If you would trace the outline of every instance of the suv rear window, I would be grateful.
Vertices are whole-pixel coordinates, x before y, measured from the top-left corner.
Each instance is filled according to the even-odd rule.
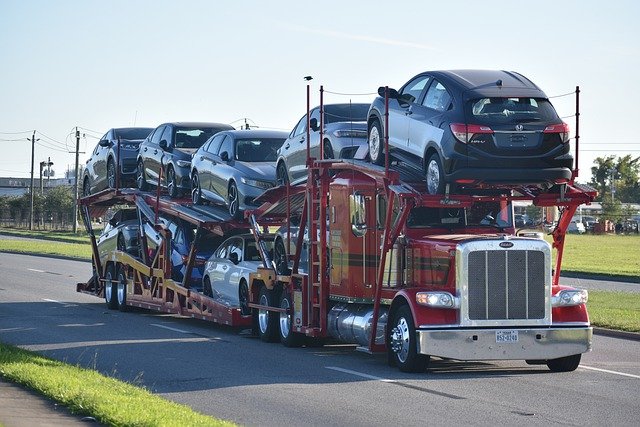
[[[115,130],[116,137],[120,137],[121,139],[132,140],[141,140],[146,138],[153,130],[153,128],[132,128],[130,129],[121,129]]]
[[[551,121],[555,122],[559,120],[556,111],[548,100],[540,98],[532,98],[524,97],[518,98],[511,97],[509,98],[483,98],[470,101],[468,114],[479,122],[486,124],[520,123],[536,121],[547,122]]]

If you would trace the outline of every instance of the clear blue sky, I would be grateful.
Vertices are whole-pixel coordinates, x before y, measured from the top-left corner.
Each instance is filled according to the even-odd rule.
[[[636,81],[640,68],[640,1],[447,1],[230,1],[70,1],[0,0],[0,176],[29,176],[31,149],[26,131],[38,130],[35,165],[50,156],[58,177],[74,163],[72,131],[75,126],[83,127],[81,163],[85,161],[100,135],[110,128],[136,125],[154,127],[167,120],[232,122],[245,117],[258,126],[290,130],[305,111],[305,75],[312,75],[313,104],[319,104],[317,90],[321,84],[329,91],[349,93],[372,93],[382,84],[397,88],[414,75],[424,70],[467,68],[507,69],[524,73],[550,96],[572,92],[577,84],[581,86],[581,180],[588,181],[594,157],[614,154],[640,156],[640,146],[635,127],[640,90]],[[574,114],[574,97],[553,99],[561,117]],[[325,96],[325,102],[369,102],[373,96]],[[565,119],[574,129],[574,118]]]

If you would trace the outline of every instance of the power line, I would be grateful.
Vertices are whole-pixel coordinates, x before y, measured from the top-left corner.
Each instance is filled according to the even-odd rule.
[[[0,132],[0,134],[10,135],[14,135],[26,133],[30,133],[34,131],[31,130],[27,130],[29,131],[13,132]]]
[[[59,148],[51,145],[45,145],[45,141],[40,141],[42,142],[37,143],[38,146],[52,150],[60,152],[68,153],[68,151]]]
[[[53,142],[61,145],[63,146],[66,145],[62,142],[50,137],[47,135],[39,131],[37,131],[37,133],[44,137]]]

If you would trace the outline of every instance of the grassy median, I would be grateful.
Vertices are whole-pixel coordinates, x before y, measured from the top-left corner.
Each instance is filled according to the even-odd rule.
[[[592,291],[589,291],[589,299],[587,304],[590,320],[593,326],[632,332],[640,332],[640,293],[604,291]]]
[[[0,344],[0,375],[7,379],[32,389],[64,405],[76,414],[92,416],[99,422],[107,425],[130,426],[175,426],[178,419],[180,425],[207,426],[232,426],[236,424],[217,419],[195,412],[187,406],[168,401],[143,389],[109,377],[104,376],[95,371],[70,365],[12,346]]]

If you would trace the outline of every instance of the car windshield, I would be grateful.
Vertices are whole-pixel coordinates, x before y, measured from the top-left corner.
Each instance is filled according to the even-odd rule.
[[[327,124],[337,122],[366,121],[369,107],[369,104],[339,104],[337,105],[328,105],[324,106],[325,123]]]
[[[433,227],[446,228],[458,228],[465,227],[490,226],[500,228],[510,227],[513,221],[511,204],[504,202],[479,202],[468,208],[436,208],[416,207],[411,211],[407,220],[407,226],[411,228]]]
[[[540,98],[516,97],[508,98],[483,98],[470,101],[470,110],[471,116],[479,122],[485,124],[501,124],[522,123],[536,121],[547,122],[559,120],[558,116],[550,102],[548,100]]]
[[[277,158],[277,151],[282,145],[284,141],[284,138],[254,138],[250,139],[240,139],[236,140],[236,145],[235,160],[246,162],[275,162]]]
[[[192,149],[201,147],[209,138],[224,129],[222,129],[215,127],[181,127],[176,129],[175,134],[175,148],[190,148]]]
[[[146,138],[153,130],[153,128],[132,128],[128,129],[116,129],[115,134],[116,138],[119,138],[129,140],[142,140]]]

